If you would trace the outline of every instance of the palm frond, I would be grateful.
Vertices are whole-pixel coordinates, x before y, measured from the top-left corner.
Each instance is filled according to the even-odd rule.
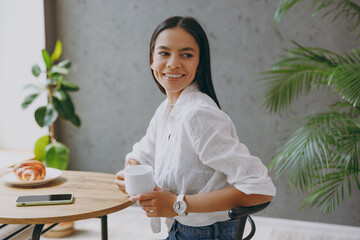
[[[360,147],[360,123],[358,117],[354,118],[351,114],[332,111],[315,114],[303,118],[294,122],[294,126],[298,126],[297,130],[284,139],[284,142],[269,166],[271,170],[276,170],[276,175],[279,175],[289,168],[289,181],[294,188],[303,192],[309,191],[316,186],[319,176],[325,176],[329,169],[336,169],[342,167],[349,168],[353,168],[355,172],[359,171],[358,163],[360,159],[358,150]]]
[[[311,47],[305,47],[294,41],[292,41],[293,44],[297,46],[297,47],[291,49],[287,49],[286,52],[291,56],[297,56],[300,58],[307,59],[311,61],[316,62],[327,64],[330,67],[335,67],[340,65],[360,63],[360,48],[350,49],[349,53],[345,53],[344,56],[329,50],[323,48]]]
[[[318,66],[304,63],[303,65],[297,64],[288,65],[286,69],[271,70],[265,73],[266,76],[262,79],[267,90],[266,90],[263,103],[266,109],[271,113],[273,113],[287,109],[292,103],[296,99],[301,95],[306,94],[310,92],[312,88],[317,87],[323,82],[325,82],[327,77],[327,72],[324,70],[322,70],[323,66]]]
[[[298,47],[286,50],[288,56],[284,57],[274,65],[270,71],[263,72],[264,77],[259,79],[263,81],[267,90],[266,90],[263,104],[270,113],[273,113],[287,109],[292,103],[296,99],[301,95],[309,93],[313,88],[317,88],[321,85],[326,85],[328,76],[331,69],[349,60],[335,53],[325,49],[304,47],[295,42],[293,43]]]
[[[322,177],[318,184],[319,187],[315,190],[307,197],[302,201],[302,208],[316,206],[325,212],[333,212],[337,206],[338,206],[344,201],[345,197],[345,189],[347,189],[348,194],[351,198],[352,188],[352,182],[356,182],[357,189],[360,189],[358,172],[354,173],[355,169],[349,175],[345,169],[335,169],[335,170],[323,176]]]
[[[312,0],[309,5],[309,9],[312,11],[311,17],[314,17],[322,12],[321,18],[331,16],[332,22],[337,21],[342,16],[342,24],[346,23],[350,24],[353,23],[351,31],[357,35],[357,37],[360,37],[359,27],[360,25],[360,7],[355,1],[345,0]],[[304,0],[281,0],[278,4],[274,17],[275,24],[279,24],[284,15],[297,3]]]
[[[278,4],[276,11],[274,15],[275,24],[278,25],[280,21],[283,17],[289,10],[292,6],[298,2],[304,1],[302,0],[281,0]]]
[[[360,49],[354,49],[347,53],[343,56],[332,51],[320,48],[305,47],[295,42],[293,42],[297,47],[285,50],[287,55],[273,65],[271,70],[263,72],[263,77],[258,79],[264,83],[266,89],[264,96],[263,105],[270,113],[274,113],[285,110],[290,107],[293,101],[297,99],[300,95],[309,93],[313,88],[318,88],[322,85],[332,85],[335,92],[345,97],[343,98],[358,107],[360,95],[360,85],[359,78],[360,73],[356,67],[351,71],[347,72],[348,68],[355,66],[359,66],[360,62]]]
[[[360,106],[360,64],[359,63],[355,64],[348,64],[336,67],[332,72],[329,77],[328,81],[329,85],[333,87],[334,91],[339,94],[347,101],[355,107]]]

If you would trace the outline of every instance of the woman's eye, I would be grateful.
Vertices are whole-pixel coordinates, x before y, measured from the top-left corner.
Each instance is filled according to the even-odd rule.
[[[189,53],[185,53],[187,54],[183,54],[184,57],[189,58],[193,57],[193,55]]]
[[[159,55],[162,56],[167,56],[170,55],[166,52],[159,52]]]

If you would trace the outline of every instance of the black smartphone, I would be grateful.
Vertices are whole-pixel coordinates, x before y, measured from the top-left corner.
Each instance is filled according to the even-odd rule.
[[[33,195],[19,196],[17,200],[16,201],[16,206],[26,206],[43,205],[64,204],[69,204],[73,202],[73,195],[71,194],[50,194],[48,195]]]

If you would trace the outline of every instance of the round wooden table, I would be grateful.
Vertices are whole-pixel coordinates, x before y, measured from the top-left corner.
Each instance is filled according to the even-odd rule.
[[[134,203],[128,200],[128,195],[127,195],[118,190],[114,183],[115,175],[104,173],[76,171],[63,171],[60,177],[43,185],[31,187],[19,187],[0,182],[0,223],[7,224],[36,224],[32,239],[39,239],[44,223],[56,223],[80,220],[98,217],[102,217],[120,210],[132,205]],[[71,193],[75,196],[73,204],[38,206],[16,207],[15,202],[18,196],[24,195],[59,194],[62,193]],[[6,171],[1,168],[0,177]],[[39,237],[34,237],[37,230]]]

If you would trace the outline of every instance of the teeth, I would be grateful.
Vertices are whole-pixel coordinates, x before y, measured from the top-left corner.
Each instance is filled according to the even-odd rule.
[[[165,74],[166,77],[174,78],[178,78],[184,76],[181,74]]]

